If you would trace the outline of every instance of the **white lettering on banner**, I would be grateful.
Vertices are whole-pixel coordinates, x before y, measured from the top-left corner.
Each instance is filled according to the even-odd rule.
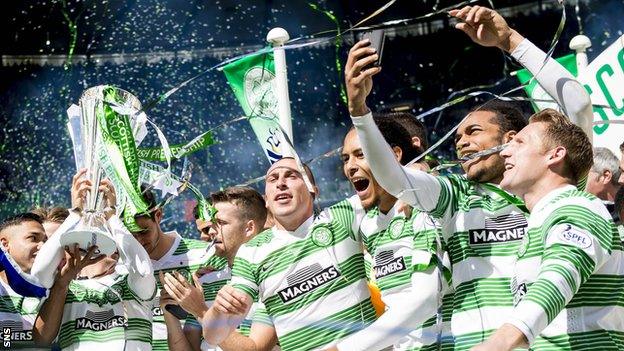
[[[585,70],[579,75],[578,80],[583,83],[589,94],[594,105],[605,105],[611,108],[605,108],[597,106],[593,107],[594,115],[594,121],[619,120],[624,119],[624,74],[624,35],[622,35],[587,66]],[[597,147],[605,147],[610,149],[616,156],[620,154],[619,146],[623,141],[621,136],[624,131],[624,126],[613,124],[600,124],[593,127],[593,144]]]

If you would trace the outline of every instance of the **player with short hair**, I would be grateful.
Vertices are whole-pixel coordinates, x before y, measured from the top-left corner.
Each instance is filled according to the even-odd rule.
[[[40,299],[33,297],[24,297],[17,292],[11,286],[6,270],[1,270],[0,275],[0,334],[2,342],[8,348],[14,348],[36,350],[33,336],[36,332],[35,321],[40,305]],[[30,273],[34,260],[46,238],[40,217],[32,213],[22,213],[4,220],[0,225],[0,245],[2,245],[2,254],[10,255],[17,268],[25,273]]]
[[[546,109],[532,116],[529,125],[519,132],[501,154],[505,159],[505,173],[500,187],[523,198],[530,213],[528,230],[518,251],[512,284],[515,307],[502,326],[484,343],[473,350],[509,350],[528,346],[535,350],[567,349],[572,350],[594,350],[598,347],[607,350],[621,349],[624,344],[624,324],[620,301],[624,295],[624,254],[619,236],[608,211],[598,198],[575,187],[579,180],[585,177],[592,164],[592,146],[585,133],[556,110]]]
[[[366,42],[359,42],[350,51],[350,63],[345,70],[350,113],[365,155],[377,180],[388,192],[418,209],[428,212],[440,222],[452,264],[454,296],[452,331],[455,338],[455,348],[463,350],[481,342],[501,325],[513,306],[513,297],[509,290],[517,249],[526,231],[527,224],[522,201],[497,187],[505,167],[503,160],[496,152],[461,163],[466,176],[452,175],[445,177],[436,177],[423,172],[401,167],[378,131],[366,104],[366,98],[372,88],[372,76],[381,70],[377,67],[367,68],[376,58],[374,50],[366,47]],[[449,13],[462,21],[456,26],[469,35],[472,40],[483,46],[495,46],[508,52],[535,75],[538,82],[562,107],[573,121],[583,126],[585,131],[591,131],[592,112],[590,99],[584,88],[570,73],[527,40],[509,26],[497,12],[480,6],[467,6]],[[477,153],[508,143],[524,124],[517,114],[506,112],[497,107],[494,111],[488,111],[487,105],[469,114],[459,126],[454,139],[459,157],[468,158]]]

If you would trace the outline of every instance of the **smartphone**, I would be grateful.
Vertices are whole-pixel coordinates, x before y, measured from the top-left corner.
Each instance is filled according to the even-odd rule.
[[[372,67],[377,67],[381,65],[382,56],[384,47],[385,33],[383,29],[379,29],[375,30],[366,32],[362,35],[362,39],[370,39],[370,47],[375,48],[378,55],[378,59],[370,66],[366,67],[365,69]]]
[[[183,320],[187,318],[188,312],[178,305],[171,304],[167,304],[165,307],[168,312],[169,312],[178,319]]]

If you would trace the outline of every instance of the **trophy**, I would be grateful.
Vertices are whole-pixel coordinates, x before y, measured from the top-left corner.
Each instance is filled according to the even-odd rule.
[[[122,110],[141,111],[141,104],[137,98],[124,90],[109,86],[95,86],[84,91],[79,101],[79,109],[73,105],[68,111],[70,118],[68,125],[73,144],[76,164],[77,169],[88,168],[85,177],[91,181],[91,187],[87,194],[80,222],[71,230],[62,234],[60,240],[62,245],[72,247],[76,242],[82,250],[86,250],[95,244],[98,248],[96,253],[111,255],[117,248],[102,208],[101,194],[98,190],[103,174],[101,162],[108,159],[102,146],[102,140],[101,126],[98,121],[98,117],[105,113],[104,104],[113,102],[113,113],[117,114]],[[109,92],[113,89],[117,101],[105,101],[104,90]]]

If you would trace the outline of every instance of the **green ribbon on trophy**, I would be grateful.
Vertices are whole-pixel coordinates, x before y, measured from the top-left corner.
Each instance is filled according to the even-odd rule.
[[[193,194],[198,204],[198,218],[206,222],[208,220],[213,221],[217,210],[203,195],[200,190],[190,183],[188,178],[182,177],[178,177],[177,175],[171,174],[171,178],[179,184],[182,185],[178,188],[181,192],[187,187]],[[141,175],[140,173],[141,182],[151,184],[155,183],[158,178],[162,175],[165,170],[162,166],[147,162],[143,160],[140,164]],[[162,206],[168,201],[164,200]]]
[[[142,196],[139,179],[139,159],[130,121],[128,115],[121,114],[113,109],[113,105],[123,104],[124,102],[117,88],[110,86],[104,88],[103,94],[104,100],[99,102],[101,106],[97,110],[97,119],[101,129],[102,143],[103,152],[99,153],[105,173],[112,181],[119,195],[124,195],[129,200],[125,202],[123,210],[123,220],[129,231],[133,232],[143,230],[137,224],[134,217],[138,214],[148,214],[148,206]]]
[[[187,143],[172,145],[170,147],[172,158],[177,159],[200,150],[207,147],[215,144],[216,142],[211,131],[203,133]],[[137,151],[138,158],[150,161],[166,161],[165,150],[161,147],[150,147],[146,148],[138,148]]]
[[[203,221],[208,221],[215,222],[215,217],[217,210],[210,202],[206,200],[202,193],[196,187],[189,183],[187,183],[188,188],[194,195],[197,201],[198,215],[199,219]]]

